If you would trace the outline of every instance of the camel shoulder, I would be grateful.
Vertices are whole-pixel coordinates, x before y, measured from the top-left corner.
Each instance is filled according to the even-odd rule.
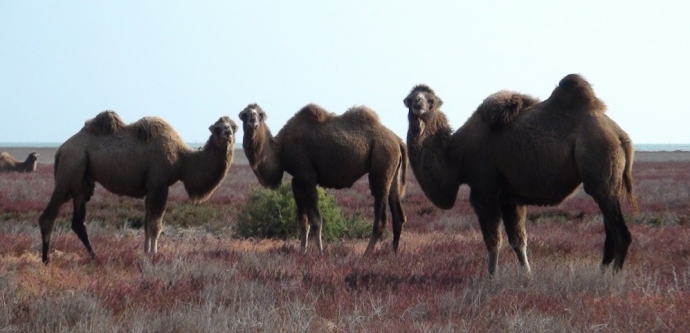
[[[92,134],[97,135],[112,135],[117,133],[121,131],[126,125],[121,119],[117,113],[111,110],[107,110],[100,113],[95,117],[86,121],[84,127],[85,130]]]
[[[541,102],[538,99],[528,95],[506,90],[502,90],[489,96],[480,104],[475,113],[479,115],[482,120],[492,129],[498,129],[512,122],[524,112],[522,111]]]

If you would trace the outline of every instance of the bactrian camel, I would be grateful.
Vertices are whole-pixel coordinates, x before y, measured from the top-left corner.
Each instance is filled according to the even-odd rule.
[[[83,128],[59,147],[55,156],[54,168],[55,188],[48,204],[39,219],[43,246],[42,257],[44,264],[49,262],[50,239],[55,220],[63,203],[72,199],[73,205],[72,228],[91,255],[95,256],[87,235],[85,224],[86,204],[94,193],[95,183],[99,183],[108,191],[120,195],[138,198],[145,197],[145,209],[144,228],[145,232],[144,253],[157,253],[157,241],[162,228],[169,187],[178,181],[182,182],[190,200],[198,202],[206,200],[224,179],[232,163],[237,125],[226,115],[209,127],[211,134],[203,148],[199,150],[189,148],[171,126],[158,117],[146,117],[127,126],[114,111],[105,111],[85,123]]]
[[[244,130],[243,147],[251,167],[261,184],[266,187],[274,188],[280,185],[284,171],[292,175],[292,188],[297,207],[297,219],[301,234],[301,248],[306,252],[310,228],[315,238],[319,251],[323,250],[321,232],[323,222],[318,206],[317,185],[327,188],[349,188],[361,177],[368,173],[370,191],[374,198],[374,222],[372,234],[365,255],[371,252],[382,235],[386,221],[386,202],[390,207],[393,229],[393,249],[397,251],[401,231],[406,219],[400,200],[404,193],[407,164],[407,150],[401,139],[390,130],[381,124],[376,113],[368,108],[361,106],[351,108],[339,117],[314,104],[306,105],[292,117],[274,138],[266,123],[267,115],[257,104],[250,104],[239,114]]]
[[[37,166],[38,153],[34,152],[30,153],[27,158],[24,162],[19,162],[7,152],[2,152],[0,155],[0,172],[9,172],[13,171],[20,172],[32,172],[36,170]]]
[[[589,83],[579,75],[571,74],[562,79],[549,98],[542,102],[532,97],[514,92],[502,91],[487,97],[461,128],[453,133],[445,114],[440,111],[442,100],[426,85],[416,85],[404,100],[409,122],[407,138],[411,167],[425,194],[432,203],[443,209],[453,208],[460,184],[467,184],[470,189],[470,201],[478,217],[485,244],[488,250],[488,271],[492,275],[496,274],[501,235],[499,227],[502,220],[510,244],[529,275],[530,269],[526,252],[527,240],[525,227],[526,205],[557,205],[583,184],[585,192],[593,198],[603,214],[606,235],[603,254],[602,270],[612,262],[615,272],[622,268],[631,240],[621,209],[623,199],[627,193],[632,209],[636,209],[632,182],[633,145],[627,134],[605,114],[606,106],[595,95]]]

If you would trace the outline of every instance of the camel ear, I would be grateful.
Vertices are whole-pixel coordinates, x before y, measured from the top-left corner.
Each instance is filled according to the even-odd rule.
[[[238,128],[236,124],[233,123],[231,126],[233,133],[236,133]]]
[[[209,130],[212,134],[214,131],[214,125],[210,125],[212,126],[209,126]]]
[[[409,108],[410,104],[409,101],[409,97],[406,97],[403,101],[404,104],[406,108]]]
[[[238,116],[240,120],[244,122],[246,119],[246,114],[243,109],[243,111],[240,112]]]
[[[267,114],[263,112],[260,112],[259,115],[259,119],[261,122],[265,122],[267,118]]]

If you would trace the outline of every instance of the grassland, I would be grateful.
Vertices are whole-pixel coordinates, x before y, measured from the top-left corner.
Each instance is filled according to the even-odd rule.
[[[614,276],[599,270],[604,238],[602,218],[592,200],[580,191],[558,207],[529,207],[528,212],[528,252],[533,268],[533,279],[524,278],[509,247],[502,247],[498,277],[489,280],[486,271],[486,253],[476,219],[468,202],[468,188],[462,187],[454,210],[440,211],[423,196],[412,174],[403,203],[408,217],[397,256],[389,250],[390,234],[372,257],[362,258],[367,240],[328,242],[322,255],[312,251],[301,253],[297,240],[236,239],[233,232],[237,214],[246,204],[249,194],[259,186],[250,168],[239,158],[220,188],[205,204],[188,204],[181,184],[172,187],[157,256],[143,255],[143,232],[137,227],[143,216],[143,201],[113,195],[99,187],[87,208],[88,229],[98,258],[90,259],[81,243],[70,230],[71,204],[64,205],[53,240],[50,266],[41,264],[38,217],[47,202],[53,187],[52,164],[40,164],[37,172],[29,174],[0,174],[0,332],[418,332],[681,332],[690,326],[690,160],[639,158],[634,167],[635,188],[641,210],[635,216],[626,205],[626,217],[634,239],[623,272]],[[365,178],[351,189],[332,191],[348,214],[361,213],[371,218],[372,201]]]

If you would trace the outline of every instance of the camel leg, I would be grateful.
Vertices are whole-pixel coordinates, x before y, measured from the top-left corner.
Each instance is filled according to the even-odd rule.
[[[498,263],[498,251],[502,241],[502,237],[500,231],[501,211],[500,206],[497,201],[484,199],[473,190],[470,195],[470,201],[478,217],[485,245],[488,251],[488,270],[490,275],[493,276],[496,274]]]
[[[531,271],[526,252],[527,244],[527,235],[525,227],[526,211],[526,207],[513,204],[504,203],[501,205],[502,217],[506,233],[508,236],[509,242],[514,250],[521,265],[526,271],[527,275],[531,275]]]
[[[302,233],[302,245],[304,250],[306,251],[308,236],[310,230],[313,231],[316,244],[320,252],[323,252],[322,233],[322,219],[318,205],[318,195],[317,188],[315,183],[311,184],[300,180],[296,178],[293,178],[292,183],[293,194],[295,197],[296,202],[301,202],[303,211],[306,212],[309,227],[305,224],[300,224],[300,229]]]
[[[301,188],[295,184],[295,180],[293,177],[292,189],[296,204],[297,208],[297,222],[300,229],[300,237],[301,243],[300,243],[302,251],[306,252],[308,244],[309,224],[307,214],[307,212],[304,201],[305,196],[302,192]]]
[[[397,182],[393,181],[389,195],[389,205],[391,213],[392,220],[393,234],[393,241],[392,245],[395,253],[397,253],[400,238],[403,226],[406,221],[406,217],[402,207],[401,201],[399,193],[399,188]]]
[[[69,196],[65,193],[56,189],[51,196],[51,198],[46,208],[40,216],[39,219],[39,223],[42,240],[42,260],[44,264],[49,264],[49,259],[50,241],[53,228],[54,228],[55,220],[63,204],[68,200]]]
[[[86,204],[88,200],[83,193],[73,198],[73,210],[72,225],[72,229],[85,246],[92,258],[96,256],[89,241],[87,232],[86,227],[84,223],[86,215]]]
[[[157,241],[162,229],[163,223],[162,221],[167,201],[168,187],[164,186],[151,191],[146,197],[145,205],[146,207],[146,214],[144,223],[145,233],[145,237],[144,252],[153,254],[157,253]]]
[[[584,177],[583,185],[585,192],[589,194],[595,201],[599,207],[604,218],[604,227],[606,235],[604,246],[603,257],[601,265],[602,270],[605,270],[611,262],[614,262],[613,271],[616,272],[622,268],[629,246],[632,241],[631,235],[625,223],[621,209],[619,189],[622,187],[616,182],[607,182],[598,180],[602,177],[591,176],[593,177]],[[600,168],[601,170],[616,169],[607,165],[608,168]]]
[[[604,254],[602,262],[602,271],[613,261],[613,272],[621,271],[630,243],[632,242],[632,238],[624,220],[619,201],[614,199],[607,200],[596,200],[603,214],[606,233],[606,238],[604,244]]]
[[[376,244],[383,234],[387,220],[386,207],[387,203],[389,200],[389,194],[391,186],[392,177],[385,175],[394,175],[395,170],[387,170],[382,167],[378,168],[371,166],[377,170],[382,169],[389,172],[379,172],[373,171],[369,173],[369,181],[370,191],[374,199],[374,221],[370,241],[364,254],[365,256],[374,251]],[[396,241],[394,236],[394,242]]]

